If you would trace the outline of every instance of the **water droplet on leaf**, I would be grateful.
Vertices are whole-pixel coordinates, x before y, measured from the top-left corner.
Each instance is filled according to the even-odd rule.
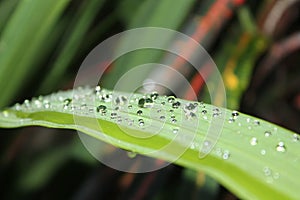
[[[167,100],[169,103],[173,103],[175,101],[175,97],[173,96],[169,96],[167,99]]]
[[[178,101],[176,103],[175,101],[172,105],[172,108],[176,109],[180,107],[179,106],[182,104]]]
[[[142,110],[138,110],[137,113],[137,115],[142,115],[143,111],[142,113]]]
[[[299,135],[295,133],[294,135],[293,133],[293,141],[295,141],[295,142],[299,141]]]
[[[284,142],[279,142],[276,147],[276,151],[281,152],[285,152],[286,150],[286,148]]]
[[[264,135],[266,136],[264,137],[268,137],[272,135],[271,131],[265,131]]]
[[[253,146],[257,145],[258,141],[256,137],[252,137],[250,140],[250,144]]]
[[[140,119],[138,120],[139,126],[143,127],[141,126],[145,126],[143,125],[145,124],[143,119]]]
[[[156,92],[152,92],[152,95],[151,93],[150,97],[152,100],[156,100],[158,98],[159,94]]]
[[[153,100],[150,98],[140,98],[138,102],[138,106],[142,108],[149,108],[153,106]]]
[[[99,105],[96,109],[96,111],[102,113],[103,114],[107,112],[107,107],[103,105]]]
[[[127,97],[126,97],[122,95],[120,96],[118,96],[115,100],[115,104],[117,105],[121,105],[121,106],[126,104],[127,102]]]
[[[128,150],[127,155],[128,157],[132,159],[136,157],[137,155],[135,152],[129,151]]]

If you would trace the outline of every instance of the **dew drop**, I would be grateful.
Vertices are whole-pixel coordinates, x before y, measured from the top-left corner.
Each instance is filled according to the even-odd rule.
[[[254,120],[254,125],[260,126],[258,125],[260,125],[260,121],[256,120]]]
[[[279,179],[280,175],[278,172],[275,172],[273,175],[274,180],[275,179]]]
[[[142,115],[143,111],[142,113],[142,110],[138,110],[137,112],[137,116],[138,114],[139,116]]]
[[[63,107],[64,109],[68,109],[68,106],[71,104],[72,100],[73,99],[67,98],[63,101]]]
[[[160,119],[163,120],[165,119],[165,116],[160,116]]]
[[[272,135],[271,131],[265,131],[264,133],[265,137],[270,137]]]
[[[111,102],[112,100],[112,95],[110,94],[104,94],[103,96],[102,94],[101,100],[105,102]]]
[[[213,117],[218,117],[221,113],[219,109],[220,108],[214,108],[213,111]]]
[[[143,119],[140,119],[138,120],[139,126],[143,127],[141,126],[145,126],[143,125],[145,124]]]
[[[286,150],[286,148],[284,142],[279,142],[276,147],[276,151],[281,152],[285,152]]]
[[[111,114],[112,117],[116,117],[117,115],[117,113],[113,112]]]
[[[222,158],[225,160],[229,159],[230,155],[230,152],[227,150],[225,150],[223,154]]]
[[[185,108],[183,108],[185,112],[196,112],[197,108],[197,103],[196,105],[193,103],[188,103],[183,107]]]
[[[99,94],[101,91],[101,87],[98,85],[97,85],[94,90],[94,93]]]
[[[238,111],[232,111],[232,116],[235,120],[239,115]]]
[[[5,117],[8,117],[9,116],[9,112],[7,110],[3,110],[5,111],[2,111],[2,115]]]
[[[172,118],[171,121],[172,123],[176,123],[178,121],[176,119]]]
[[[294,139],[292,140],[296,142],[299,141],[299,135],[295,133],[296,134],[293,134],[292,138]]]
[[[103,105],[99,105],[96,109],[96,111],[102,113],[103,114],[107,112],[107,107]]]
[[[178,101],[176,103],[175,101],[172,105],[172,108],[176,109],[180,107],[179,106],[182,104]]]
[[[269,167],[265,167],[264,166],[263,171],[266,177],[267,176],[271,176],[272,174],[272,172],[270,168]]]
[[[158,98],[159,94],[156,92],[152,92],[150,96],[150,97],[152,100],[156,100]]]
[[[153,100],[150,98],[140,98],[138,101],[138,106],[142,108],[149,108],[153,106]]]
[[[126,97],[122,95],[120,96],[118,96],[115,100],[115,104],[118,105],[123,105],[127,103],[127,97]]]
[[[257,145],[258,141],[256,137],[252,137],[250,140],[250,144],[253,146]]]
[[[197,118],[197,115],[195,113],[191,112],[187,113],[185,113],[186,118],[189,119],[193,119]]]
[[[45,100],[44,99],[43,104],[45,109],[49,109],[51,105],[49,101]]]
[[[228,120],[229,123],[231,123],[235,122],[235,119],[232,117],[231,116]]]
[[[173,103],[175,101],[175,97],[173,96],[169,96],[167,99],[167,100],[169,103]]]
[[[175,134],[177,134],[179,129],[177,128],[173,128],[173,131],[171,131]]]
[[[266,154],[266,150],[264,149],[262,149],[260,153],[262,154],[260,155],[265,155]]]
[[[130,105],[128,105],[128,109],[131,109],[133,107],[130,103]]]
[[[136,157],[137,155],[135,152],[129,151],[128,150],[127,155],[128,157],[132,159]]]
[[[27,98],[25,101],[24,99],[24,103],[25,107],[29,108],[30,106],[30,102]]]
[[[201,111],[202,114],[206,114],[207,113],[207,109],[206,111],[205,109]]]

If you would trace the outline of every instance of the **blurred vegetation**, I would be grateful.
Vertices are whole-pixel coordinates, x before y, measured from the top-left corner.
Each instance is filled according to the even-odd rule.
[[[0,87],[1,93],[0,108],[20,102],[35,95],[45,94],[61,89],[71,88],[77,72],[83,60],[94,47],[107,38],[117,33],[132,28],[150,26],[164,27],[180,31],[192,37],[206,48],[222,73],[227,93],[227,106],[278,124],[299,133],[300,109],[300,56],[300,2],[296,0],[287,1],[275,0],[252,1],[240,0],[205,0],[201,1],[191,0],[143,0],[117,0],[113,1],[97,0],[81,1],[77,0],[0,0]],[[195,172],[172,165],[161,170],[145,174],[131,174],[116,171],[101,164],[90,155],[80,142],[75,132],[64,130],[53,130],[35,127],[10,130],[1,130],[0,139],[0,173],[0,199],[184,199],[236,199],[236,197],[212,179],[201,172]],[[138,64],[152,62],[167,62],[170,66],[174,65],[178,71],[189,69],[186,62],[175,63],[176,58],[158,51],[141,51],[127,56],[110,66],[100,81],[103,87],[112,88],[120,76]],[[190,82],[199,100],[210,101],[215,104],[220,104],[226,100],[218,97],[218,85],[211,76],[211,66],[204,64],[200,70],[208,77],[201,77],[191,69],[186,77]],[[210,100],[204,82],[207,78],[207,84],[214,84],[216,89]],[[188,99],[191,91],[181,88],[183,96]],[[98,68],[86,72],[87,77],[93,75]],[[151,69],[147,74],[140,74],[146,80],[151,73]]]

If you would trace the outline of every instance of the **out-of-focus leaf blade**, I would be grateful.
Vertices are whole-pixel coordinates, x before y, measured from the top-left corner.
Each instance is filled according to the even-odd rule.
[[[51,29],[64,9],[68,4],[69,0],[47,0],[43,1],[35,0],[30,1],[21,1],[18,5],[9,21],[5,27],[1,36],[0,41],[2,47],[0,50],[0,89],[2,93],[2,96],[0,100],[0,108],[8,104],[21,88],[25,81],[33,75],[37,66],[33,65],[40,57],[44,55],[42,51],[44,45],[47,45],[47,38],[51,33]]]

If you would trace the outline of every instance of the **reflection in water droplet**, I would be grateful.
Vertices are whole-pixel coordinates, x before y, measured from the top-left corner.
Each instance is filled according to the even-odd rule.
[[[230,155],[230,152],[227,150],[225,150],[223,154],[222,158],[225,160],[229,159]]]
[[[129,106],[128,104],[128,108],[131,109],[132,107],[131,103]]]
[[[138,102],[138,106],[142,108],[149,108],[153,106],[153,100],[150,98],[140,98]]]
[[[63,102],[63,107],[64,109],[68,109],[68,108],[72,101],[72,99],[68,98],[66,98]]]
[[[265,137],[268,137],[272,135],[271,131],[265,131],[264,133]]]
[[[178,121],[176,119],[172,118],[171,121],[172,123],[176,123]]]
[[[165,119],[165,116],[160,116],[160,119],[163,120]]]
[[[175,97],[173,96],[169,96],[167,99],[167,100],[169,103],[173,103],[175,101]]]
[[[238,111],[232,111],[232,115],[235,120],[239,115]]]
[[[142,115],[143,111],[142,113],[142,110],[138,110],[137,113],[137,115]]]
[[[144,124],[145,124],[143,119],[140,119],[138,120],[139,126],[144,126]]]
[[[259,124],[260,126],[260,121],[256,120],[254,120],[254,124],[258,126]]]
[[[206,111],[205,109],[201,111],[202,114],[206,114],[207,113],[207,109]]]
[[[265,155],[266,154],[266,150],[264,149],[262,149],[260,153],[262,154],[260,155]]]
[[[175,101],[172,105],[172,108],[176,109],[180,107],[179,106],[182,104],[178,101],[176,103]]]
[[[286,148],[284,142],[279,142],[276,147],[276,150],[279,152],[285,152],[286,150]]]
[[[101,87],[99,85],[95,87],[94,91],[97,95],[98,94],[101,92]]]
[[[128,150],[127,155],[130,159],[131,157],[131,159],[136,157],[137,155],[135,152],[129,151]]]
[[[253,146],[257,145],[258,141],[256,137],[252,137],[250,140],[250,144]]]
[[[107,109],[105,105],[99,105],[96,109],[96,111],[102,113],[103,114],[107,112]]]
[[[152,100],[156,100],[158,98],[159,94],[156,92],[152,92],[152,94],[150,96]]]

